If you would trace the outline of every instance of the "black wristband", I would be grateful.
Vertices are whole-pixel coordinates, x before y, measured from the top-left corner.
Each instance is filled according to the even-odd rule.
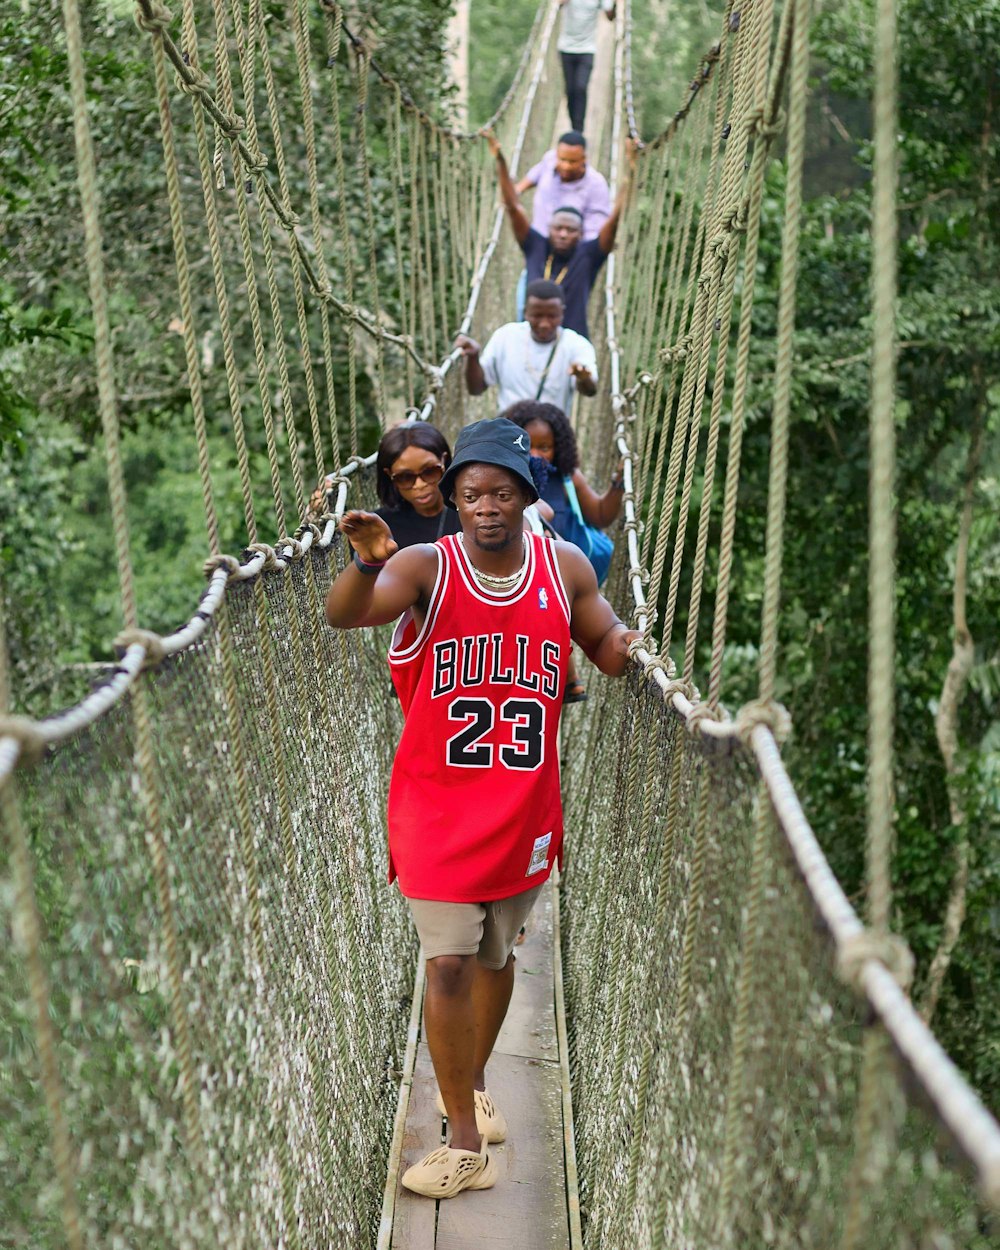
[[[382,561],[375,564],[370,564],[362,560],[356,551],[353,551],[353,562],[358,571],[367,576],[377,576],[387,561]]]

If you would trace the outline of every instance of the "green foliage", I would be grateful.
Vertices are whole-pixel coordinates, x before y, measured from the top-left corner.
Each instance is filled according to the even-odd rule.
[[[469,11],[469,87],[468,120],[470,129],[480,125],[491,116],[499,105],[516,71],[538,8],[537,0],[472,0]]]

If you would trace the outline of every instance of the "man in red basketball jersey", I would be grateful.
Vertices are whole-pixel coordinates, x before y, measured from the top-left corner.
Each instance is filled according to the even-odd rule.
[[[572,637],[600,670],[617,677],[627,672],[629,642],[640,635],[626,628],[599,592],[592,567],[578,547],[523,532],[523,509],[538,498],[530,473],[528,438],[520,428],[501,416],[463,428],[441,488],[448,505],[458,509],[462,533],[397,551],[387,524],[373,513],[348,511],[340,524],[353,549],[353,558],[327,594],[326,615],[332,627],[350,628],[398,620],[388,658],[405,717],[388,793],[389,869],[409,903],[426,957],[425,1033],[451,1131],[450,1147],[439,1147],[406,1172],[402,1183],[416,1192],[439,1198],[494,1185],[498,1169],[486,1146],[506,1137],[506,1121],[486,1091],[485,1068],[506,1013],[513,985],[512,945],[561,851],[563,831],[556,738]]]

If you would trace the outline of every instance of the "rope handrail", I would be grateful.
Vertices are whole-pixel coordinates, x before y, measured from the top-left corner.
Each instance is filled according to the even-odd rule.
[[[673,678],[673,664],[642,643],[630,650],[634,662],[659,689],[666,703],[706,748],[722,743],[748,751],[754,760],[778,824],[806,890],[832,942],[834,960],[840,969],[850,969],[850,983],[868,1002],[902,1060],[918,1082],[958,1150],[974,1172],[983,1202],[1000,1209],[1000,1127],[928,1028],[901,987],[894,967],[895,951],[873,942],[829,865],[801,805],[781,755],[780,741],[786,731],[781,708],[765,699],[749,718],[750,706],[735,717],[701,702],[697,690]],[[637,400],[662,380],[664,356],[668,361],[675,349],[662,349],[657,370],[641,369],[629,388],[622,383],[623,355],[616,336],[614,253],[608,258],[605,277],[605,328],[610,360],[611,404],[615,419],[613,446],[623,462],[625,531],[628,556],[628,583],[636,627],[647,636],[656,610],[646,599],[640,553],[634,465],[637,457],[628,436],[634,426]],[[610,184],[613,195],[617,184],[622,131],[636,138],[629,69],[631,5],[618,14]],[[758,137],[753,159],[764,161],[782,124],[780,104],[791,59],[792,41],[779,34],[779,52],[772,76],[766,111],[750,119]],[[687,102],[657,139],[639,151],[643,157],[675,137],[703,84],[695,77]],[[753,209],[753,191],[748,191],[720,227],[725,233],[742,232]],[[714,43],[711,56],[700,63],[706,80],[723,47]],[[891,387],[883,373],[882,405],[891,413]],[[882,303],[891,324],[891,299]],[[739,28],[727,21],[725,34]]]
[[[312,554],[335,549],[338,519],[376,455],[358,456],[352,317],[344,316],[351,375],[351,439],[328,513],[287,533],[283,473],[291,473],[296,515],[303,515],[303,483],[286,341],[269,235],[270,212],[295,237],[262,2],[212,0],[218,99],[189,82],[214,271],[218,255],[203,114],[245,122],[216,133],[216,176],[226,138],[236,167],[261,180],[252,240],[244,179],[234,188],[247,289],[263,430],[257,453],[274,495],[274,545],[258,541],[238,379],[229,392],[250,543],[240,558],[220,554],[200,381],[191,387],[208,534],[207,585],[192,619],[165,638],[137,627],[116,450],[108,450],[126,627],[115,643],[121,659],[101,687],[66,712],[37,721],[7,715],[4,642],[0,628],[0,811],[13,853],[12,930],[26,976],[41,1077],[22,1064],[26,1107],[43,1092],[51,1154],[62,1187],[64,1242],[81,1247],[109,1164],[111,1213],[126,1240],[146,1217],[134,1175],[161,1183],[175,1240],[230,1239],[232,1217],[248,1243],[373,1246],[372,1201],[393,1074],[398,1073],[411,941],[402,908],[386,901],[377,842],[399,708],[386,697],[384,660],[372,635],[325,632]],[[759,694],[731,717],[719,701],[729,575],[764,165],[781,126],[786,74],[790,80],[789,131],[801,127],[809,2],[787,2],[772,55],[772,0],[729,1],[720,41],[701,63],[684,108],[643,153],[647,217],[626,213],[624,246],[608,259],[604,294],[614,438],[602,424],[600,454],[623,460],[625,538],[612,569],[640,631],[628,681],[597,684],[565,766],[567,814],[578,829],[567,890],[565,961],[572,1034],[567,1043],[584,1094],[579,1121],[588,1245],[672,1246],[681,1227],[694,1247],[738,1244],[781,1222],[772,1244],[863,1245],[881,1126],[872,1105],[895,1086],[881,1039],[888,1036],[960,1153],[974,1166],[985,1201],[1000,1203],[1000,1132],[905,996],[908,951],[880,924],[864,927],[824,857],[780,755],[789,717],[774,697],[785,455],[773,449]],[[390,88],[389,147],[397,188],[410,191],[410,319],[398,341],[432,345],[404,356],[408,414],[450,420],[458,351],[442,352],[456,275],[471,284],[461,329],[471,329],[503,235],[505,214],[485,192],[491,171],[455,164],[458,136],[433,124],[348,32],[362,110],[373,73]],[[744,263],[707,699],[692,681],[739,249]],[[978,1208],[936,1156],[927,1138],[912,1137],[898,1165],[932,1178],[924,1240]],[[609,181],[618,188],[623,140],[636,132],[631,76],[631,14],[625,1],[617,13]],[[540,7],[515,92],[527,88],[512,158],[516,170],[544,79],[558,6]],[[370,377],[381,417],[387,408],[368,167],[358,171],[369,273],[358,272],[379,354]],[[188,370],[199,369],[175,156],[165,156]],[[171,151],[166,9],[138,0],[151,40],[165,153]],[[669,656],[688,513],[699,515],[682,672]],[[65,0],[82,180],[91,179],[77,0]],[[779,338],[791,333],[798,208],[794,193],[786,199]],[[95,310],[105,310],[95,188],[82,194]],[[253,105],[262,72],[278,170],[276,186],[264,178]],[[34,775],[11,776],[124,701],[134,705]],[[108,433],[118,434],[104,323],[96,316]],[[293,0],[300,83],[308,79],[307,2]],[[311,361],[294,245],[289,252],[304,368]],[[78,994],[88,1039],[64,1026],[64,985]],[[137,965],[151,975],[155,996],[137,1007],[128,978]],[[198,78],[194,0],[184,0],[184,42]],[[328,48],[339,51],[344,10],[325,1]],[[124,881],[114,925],[105,923],[107,879]],[[315,145],[308,139],[312,219],[319,219]],[[906,1223],[908,1190],[897,1179],[890,1219]],[[824,1116],[833,1144],[801,1131],[807,1116]],[[230,62],[237,59],[246,117],[236,118]],[[789,385],[787,340],[778,352],[775,392]],[[110,1090],[105,1123],[91,1131],[87,1112]],[[315,395],[306,385],[310,428],[322,464]],[[43,859],[54,829],[68,870]],[[60,829],[61,809],[78,794],[89,801]],[[51,876],[36,893],[30,874],[35,856]],[[667,627],[653,632],[663,575]],[[409,136],[410,186],[403,188],[403,127]],[[141,672],[183,654],[157,681]],[[359,159],[370,157],[363,120],[357,123]],[[464,190],[475,197],[476,213],[455,212]],[[424,391],[410,388],[412,361],[423,368]],[[395,212],[395,249],[404,251],[402,212]],[[336,106],[340,191],[346,169]],[[346,444],[332,418],[334,462]],[[400,298],[407,299],[406,271],[397,254]],[[138,1105],[135,1136],[118,1132]],[[442,248],[445,217],[459,243]]]
[[[351,479],[360,468],[375,465],[377,450],[365,457],[353,456],[327,478],[338,489],[332,516],[326,520],[321,535],[316,539],[310,526],[299,527],[297,549],[280,539],[274,547],[255,551],[242,560],[230,555],[211,555],[205,563],[209,582],[197,609],[183,626],[167,636],[150,635],[129,644],[105,684],[72,707],[45,719],[17,718],[17,725],[0,722],[0,788],[17,767],[35,762],[43,749],[70,738],[103,717],[123,699],[156,651],[156,662],[186,650],[202,638],[222,603],[228,584],[248,581],[265,573],[282,573],[314,545],[327,550],[335,541],[337,522],[346,508]],[[548,47],[558,11],[554,5],[549,10],[511,158],[511,169],[516,171],[526,140],[530,116],[538,86],[542,79]],[[495,212],[493,227],[474,277],[460,333],[470,329],[489,267],[500,241],[505,215],[502,205]],[[425,366],[432,384],[414,415],[419,420],[432,420],[445,378],[462,354],[455,348],[439,366]],[[151,9],[157,0],[136,0],[145,9]],[[170,37],[165,37],[162,45],[169,56]]]
[[[140,25],[152,36],[161,40],[166,54],[187,92],[198,96],[208,114],[223,133],[234,139],[246,176],[255,180],[270,208],[288,236],[290,246],[295,249],[302,270],[315,297],[378,341],[391,344],[407,354],[426,376],[432,376],[435,367],[418,353],[411,338],[394,333],[378,323],[361,307],[340,299],[320,277],[312,255],[298,235],[299,214],[287,208],[279,191],[265,174],[266,160],[239,136],[246,125],[243,118],[222,108],[209,88],[206,75],[194,66],[168,33],[170,14],[158,0],[136,0],[141,16]]]

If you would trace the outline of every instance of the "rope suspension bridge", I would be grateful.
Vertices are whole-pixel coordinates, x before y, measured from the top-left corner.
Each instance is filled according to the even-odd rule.
[[[385,636],[372,630],[333,634],[322,623],[322,597],[345,557],[338,516],[374,499],[373,456],[359,443],[369,409],[386,425],[407,410],[451,436],[489,410],[464,390],[453,330],[484,336],[506,320],[521,259],[505,227],[483,141],[435,121],[385,69],[335,1],[264,6],[260,0],[138,1],[136,39],[146,39],[163,152],[163,203],[149,207],[170,234],[206,532],[206,586],[191,620],[169,637],[143,630],[130,552],[113,346],[78,0],[63,5],[108,484],[124,624],[113,670],[80,704],[40,721],[14,715],[0,644],[0,908],[13,939],[0,955],[3,1009],[2,1243],[38,1247],[388,1247],[400,1135],[399,1089],[412,1087],[419,955],[401,900],[384,885],[383,801],[400,719],[385,676]],[[809,0],[733,0],[670,125],[641,151],[620,248],[608,260],[597,339],[603,391],[576,419],[589,466],[624,464],[625,514],[608,585],[609,599],[642,633],[627,682],[592,679],[590,700],[563,732],[569,868],[554,898],[567,1177],[564,1242],[589,1247],[969,1247],[995,1246],[1000,1189],[1000,1130],[919,1018],[906,994],[912,960],[890,928],[893,517],[894,25],[892,0],[879,0],[876,55],[872,406],[870,752],[865,923],[828,868],[780,759],[789,719],[775,699],[810,18]],[[773,382],[757,696],[731,716],[722,704],[764,179],[780,141],[787,163]],[[494,127],[516,173],[551,145],[559,101],[554,6],[543,4]],[[218,331],[248,540],[241,556],[223,553],[207,426],[213,406],[198,344],[207,327]],[[628,5],[621,6],[593,153],[617,184],[626,136],[635,137]],[[307,522],[309,491],[335,466],[332,511]],[[334,361],[347,362],[346,411],[335,386]],[[294,202],[290,169],[305,170],[306,203]]]

